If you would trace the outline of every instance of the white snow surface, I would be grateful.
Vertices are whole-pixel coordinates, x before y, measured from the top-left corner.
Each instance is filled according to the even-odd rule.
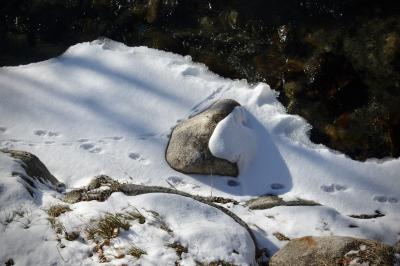
[[[21,66],[0,68],[0,148],[25,150],[37,155],[53,174],[70,189],[85,186],[94,175],[105,174],[124,182],[172,187],[192,194],[229,197],[243,202],[239,205],[225,204],[251,226],[261,246],[274,253],[287,242],[275,239],[273,232],[279,232],[291,238],[307,235],[343,235],[376,239],[392,245],[400,239],[400,159],[355,161],[340,153],[310,142],[308,135],[310,125],[299,116],[289,115],[277,99],[277,93],[264,83],[252,85],[243,80],[226,79],[210,72],[206,66],[192,62],[191,58],[144,47],[131,47],[109,40],[98,40],[71,46],[62,56],[42,62]],[[183,265],[192,265],[196,259],[230,259],[240,265],[250,265],[253,261],[249,235],[230,218],[213,208],[183,197],[157,194],[129,197],[116,192],[105,202],[81,202],[70,206],[73,211],[61,215],[60,219],[70,228],[80,228],[84,222],[76,217],[84,216],[86,220],[110,212],[118,212],[131,204],[150,217],[146,209],[158,210],[176,233],[174,237],[148,226],[131,225],[137,230],[128,231],[117,241],[146,243],[148,252],[135,262],[129,261],[129,256],[109,263],[127,262],[145,265],[168,265],[177,259],[172,249],[161,248],[161,243],[178,240],[188,245],[189,252],[181,258]],[[84,265],[98,263],[96,256],[89,257],[90,247],[80,241],[63,242],[67,248],[60,249],[46,218],[45,208],[60,201],[57,192],[45,191],[33,200],[16,177],[11,176],[11,172],[24,170],[6,155],[0,155],[0,263],[11,257],[21,265],[70,264],[73,259]],[[164,158],[170,132],[177,123],[201,111],[217,99],[231,98],[242,104],[217,125],[209,144],[210,150],[217,156],[239,164],[239,178],[193,175],[185,175],[170,168]],[[242,204],[247,199],[268,193],[278,195],[286,199],[301,198],[318,202],[324,206],[300,207],[278,207],[267,210],[250,210]],[[377,210],[386,215],[380,218],[360,220],[348,216],[360,214],[372,214]],[[7,218],[18,209],[24,209],[24,215],[15,216],[14,222],[6,223]],[[138,231],[145,236],[140,239]],[[234,248],[239,254],[232,254]]]
[[[132,260],[118,261],[119,265],[123,262],[138,265],[174,265],[178,259],[173,249],[167,247],[167,244],[179,243],[188,248],[188,252],[183,254],[183,264],[188,265],[196,265],[195,261],[208,262],[221,260],[230,261],[238,265],[254,264],[254,244],[248,232],[231,218],[220,211],[207,205],[185,197],[171,194],[159,193],[146,194],[133,197],[126,196],[121,193],[115,193],[105,202],[92,201],[75,204],[73,212],[66,213],[60,218],[68,230],[72,231],[84,227],[88,220],[98,218],[99,214],[135,210],[136,206],[140,207],[139,211],[146,217],[146,227],[137,223],[133,223],[129,231],[124,234],[122,238],[118,238],[111,243],[109,252],[118,252],[118,248],[125,248],[132,244],[139,247],[147,252],[147,256],[143,256],[138,260]],[[153,218],[161,219],[172,232],[169,234],[161,229],[157,225],[158,220]],[[72,249],[71,256],[76,249]],[[156,212],[157,216],[152,215]]]

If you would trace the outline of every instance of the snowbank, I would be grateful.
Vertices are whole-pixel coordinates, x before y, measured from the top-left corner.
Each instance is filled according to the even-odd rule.
[[[241,206],[231,207],[237,214],[252,223],[260,241],[273,250],[285,244],[271,236],[275,229],[290,237],[300,236],[304,234],[342,234],[380,239],[392,245],[398,239],[400,216],[400,159],[358,162],[323,146],[310,143],[307,133],[310,127],[301,117],[287,114],[284,107],[278,102],[276,93],[266,84],[251,85],[244,81],[224,79],[208,71],[204,65],[193,63],[190,58],[143,47],[130,47],[108,40],[73,45],[60,57],[38,63],[15,67],[4,67],[0,69],[0,147],[26,150],[38,156],[55,176],[70,188],[79,187],[88,183],[89,179],[95,175],[106,174],[121,181],[147,185],[171,186],[193,194],[230,197],[240,201],[259,195],[270,193],[277,194],[286,199],[301,198],[321,203],[325,207],[306,207],[302,208],[284,207],[252,212]],[[164,154],[171,128],[181,121],[200,111],[217,99],[232,98],[242,105],[222,121],[217,127],[208,146],[216,156],[239,162],[240,172],[238,179],[226,177],[184,175],[173,170],[165,163]],[[378,209],[385,217],[367,220],[355,220],[347,215],[373,214]],[[271,220],[266,214],[277,218]]]

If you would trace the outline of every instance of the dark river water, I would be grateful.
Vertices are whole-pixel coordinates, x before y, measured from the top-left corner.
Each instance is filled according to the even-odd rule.
[[[400,1],[330,0],[323,1],[267,0],[246,1],[242,0],[142,0],[138,1],[130,0],[15,0],[0,2],[0,65],[18,65],[47,59],[60,54],[69,46],[78,42],[93,40],[105,36],[131,46],[142,45],[192,56],[193,60],[204,63],[213,71],[225,77],[234,78],[244,78],[253,83],[266,82],[274,89],[280,92],[280,101],[286,106],[289,113],[302,115],[313,127],[309,135],[314,142],[321,143],[359,160],[375,157],[400,157]]]

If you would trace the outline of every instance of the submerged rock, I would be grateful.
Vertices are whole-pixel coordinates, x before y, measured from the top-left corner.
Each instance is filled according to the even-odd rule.
[[[238,168],[236,164],[223,159],[218,158],[212,155],[208,146],[209,140],[217,124],[229,114],[231,113],[236,106],[241,106],[236,101],[228,99],[224,99],[216,102],[202,112],[179,124],[173,129],[166,152],[166,159],[169,165],[174,169],[180,172],[190,174],[216,175],[233,176],[238,176]]]
[[[270,266],[286,265],[307,266],[315,266],[324,265],[328,266],[341,265],[348,265],[393,266],[395,257],[393,248],[382,243],[372,240],[352,238],[353,237],[331,236],[315,237],[309,236],[293,239],[273,256],[270,261]]]

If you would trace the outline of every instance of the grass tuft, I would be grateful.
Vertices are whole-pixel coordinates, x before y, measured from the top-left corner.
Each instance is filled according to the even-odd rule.
[[[57,217],[66,212],[72,211],[68,205],[57,204],[52,206],[46,211],[49,216],[52,217]]]
[[[147,252],[140,248],[136,246],[132,245],[128,252],[128,254],[138,259],[143,255],[147,255]]]
[[[214,261],[209,263],[205,263],[197,261],[196,262],[196,266],[237,266],[234,264],[226,261],[220,260],[218,261]]]
[[[118,235],[121,228],[125,230],[129,230],[130,224],[118,214],[110,214],[108,213],[102,218],[93,224],[87,227],[86,231],[88,239],[94,240],[99,239],[109,239],[114,238]]]
[[[176,242],[172,244],[168,244],[167,247],[169,247],[175,249],[177,255],[181,260],[182,253],[188,253],[188,248],[184,246],[180,243],[178,242]]]
[[[140,224],[144,224],[146,220],[144,216],[135,208],[136,209],[132,211],[128,211],[122,214],[117,214],[119,215],[123,218],[130,221],[137,220]]]

